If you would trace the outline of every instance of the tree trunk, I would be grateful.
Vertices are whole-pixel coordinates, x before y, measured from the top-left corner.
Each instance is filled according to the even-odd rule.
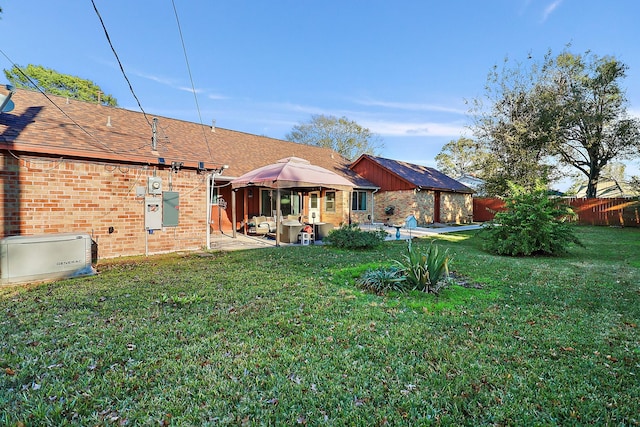
[[[590,169],[589,178],[586,191],[586,198],[596,198],[598,181],[599,181],[600,169],[592,165]]]

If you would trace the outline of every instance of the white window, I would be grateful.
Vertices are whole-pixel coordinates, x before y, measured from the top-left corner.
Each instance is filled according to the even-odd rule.
[[[335,212],[336,208],[335,201],[336,195],[335,191],[327,191],[325,194],[325,210],[328,212]]]

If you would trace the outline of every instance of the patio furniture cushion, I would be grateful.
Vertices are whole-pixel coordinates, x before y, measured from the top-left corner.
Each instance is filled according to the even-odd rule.
[[[256,234],[264,234],[271,233],[276,231],[276,222],[271,217],[261,216],[254,216],[249,224],[249,232]]]

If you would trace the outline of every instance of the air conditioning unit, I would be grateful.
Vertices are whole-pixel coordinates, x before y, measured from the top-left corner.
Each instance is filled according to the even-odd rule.
[[[12,236],[0,240],[0,284],[12,284],[39,281],[46,281],[95,274],[92,264],[92,256],[93,242],[89,234],[65,233],[28,236]]]

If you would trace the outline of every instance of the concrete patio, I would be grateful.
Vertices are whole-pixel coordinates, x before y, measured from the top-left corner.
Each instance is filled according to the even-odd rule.
[[[436,224],[430,227],[419,227],[412,229],[400,227],[400,236],[396,238],[396,227],[386,226],[381,223],[376,223],[372,224],[364,224],[360,225],[360,229],[373,231],[380,228],[384,229],[387,233],[387,240],[408,240],[411,238],[428,237],[440,234],[481,229],[481,224],[458,225]],[[215,234],[211,236],[211,250],[219,250],[226,251],[263,248],[276,247],[276,240],[266,237],[246,235],[237,232],[235,239],[229,234]],[[302,246],[298,243],[285,243],[281,242],[279,246]],[[322,244],[322,241],[316,241],[315,244]]]

